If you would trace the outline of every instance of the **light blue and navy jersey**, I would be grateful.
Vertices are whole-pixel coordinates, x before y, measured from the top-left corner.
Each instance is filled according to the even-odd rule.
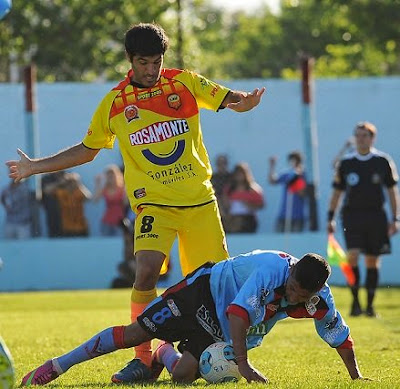
[[[255,347],[260,345],[264,336],[270,331],[277,321],[290,317],[295,318],[313,318],[318,335],[332,347],[338,347],[350,341],[349,328],[335,307],[333,297],[327,284],[307,302],[294,305],[289,305],[284,296],[284,288],[289,274],[290,268],[299,260],[285,252],[256,250],[215,264],[211,270],[210,285],[212,295],[215,302],[218,317],[226,341],[231,342],[229,328],[228,313],[242,317],[249,325],[247,340],[248,349]]]

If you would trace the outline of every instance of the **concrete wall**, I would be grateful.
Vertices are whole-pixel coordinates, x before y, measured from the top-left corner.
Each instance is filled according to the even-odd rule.
[[[284,249],[298,255],[305,251],[317,251],[324,250],[326,238],[323,233],[332,177],[332,160],[345,141],[351,134],[356,122],[366,120],[374,122],[378,129],[377,147],[390,154],[399,167],[400,161],[400,139],[398,134],[400,119],[400,77],[384,78],[315,80],[315,111],[319,144],[318,153],[319,173],[319,219],[322,233],[287,237],[271,234],[280,201],[281,188],[267,184],[266,180],[268,156],[278,155],[278,170],[286,167],[285,159],[288,152],[294,149],[304,150],[301,123],[301,90],[299,82],[267,79],[229,82],[225,84],[234,89],[250,90],[256,87],[267,86],[267,91],[259,107],[251,112],[240,114],[227,110],[216,113],[208,111],[202,111],[202,123],[205,142],[212,162],[220,152],[228,154],[232,166],[238,161],[248,161],[256,179],[264,189],[267,203],[266,208],[259,212],[260,225],[259,234],[246,238],[242,237],[231,244],[231,254],[259,247]],[[20,243],[0,241],[0,255],[6,263],[0,278],[0,290],[14,290],[13,284],[18,288],[77,288],[106,287],[122,254],[119,239],[93,239],[50,241],[39,239]],[[114,84],[57,83],[37,85],[38,107],[37,123],[40,130],[40,155],[48,155],[70,145],[80,142],[85,133],[93,111],[102,97]],[[0,84],[0,161],[17,158],[16,150],[19,147],[26,150],[24,122],[23,85]],[[84,183],[89,189],[94,190],[94,176],[110,163],[121,163],[118,147],[111,150],[103,150],[92,163],[73,169],[81,174]],[[92,236],[98,238],[100,219],[104,205],[88,203],[86,209]],[[393,238],[394,253],[387,261],[388,283],[400,282],[400,274],[395,257],[399,255],[399,235]],[[8,184],[5,165],[0,171],[0,188]],[[4,210],[0,206],[0,240],[3,232]],[[17,281],[22,273],[24,281],[20,285]],[[286,245],[288,238],[296,245]],[[304,248],[300,253],[292,250]],[[43,223],[42,227],[45,236],[46,231]]]
[[[202,123],[205,142],[212,162],[219,153],[228,153],[232,166],[239,161],[248,161],[256,179],[264,189],[267,202],[266,208],[259,212],[260,232],[271,232],[279,204],[282,187],[268,185],[266,181],[268,156],[278,155],[278,170],[286,168],[286,154],[293,149],[304,149],[301,122],[301,110],[300,83],[296,81],[264,80],[237,81],[228,83],[231,88],[247,90],[266,85],[267,91],[259,107],[251,112],[238,114],[226,109],[220,112],[202,111]],[[396,163],[400,164],[400,139],[398,135],[400,119],[400,77],[387,78],[315,80],[315,106],[319,143],[318,159],[319,165],[319,200],[320,222],[324,224],[332,176],[332,160],[345,141],[351,134],[356,122],[366,120],[374,122],[378,128],[377,147],[392,155]],[[40,155],[47,155],[81,141],[85,133],[93,111],[101,98],[114,84],[57,83],[57,84],[38,84],[38,110],[37,121],[40,132]],[[23,89],[21,85],[0,84],[0,161],[17,158],[16,147],[26,149],[25,139]],[[110,162],[121,163],[118,147],[111,150],[102,150],[92,163],[76,168],[86,186],[93,191],[94,185],[94,176]],[[96,204],[87,203],[86,210],[91,226],[91,235],[99,235],[99,226],[103,205],[100,201]],[[6,167],[0,169],[0,188],[7,184]],[[0,206],[0,238],[3,230],[4,210]]]
[[[65,289],[100,289],[109,288],[112,280],[117,274],[116,267],[122,256],[122,241],[117,238],[99,238],[43,239],[39,238],[27,240],[22,242],[0,242],[0,250],[3,260],[3,268],[0,272],[0,291],[42,290]],[[326,251],[326,236],[323,232],[286,235],[282,234],[228,235],[228,242],[229,251],[232,256],[257,249],[272,249],[286,251],[298,257],[307,252],[316,252],[325,255]],[[381,285],[400,286],[400,262],[395,254],[384,257],[380,282]],[[168,287],[182,278],[176,245],[172,251],[172,267],[168,277],[164,280],[159,282],[159,287]],[[336,285],[345,285],[344,277],[338,268],[334,268],[329,284]],[[400,243],[397,239],[394,249],[395,253],[400,253]],[[363,281],[365,272],[362,260],[360,263]]]

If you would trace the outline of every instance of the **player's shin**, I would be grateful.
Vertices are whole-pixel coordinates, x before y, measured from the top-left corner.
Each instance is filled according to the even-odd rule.
[[[130,347],[129,345],[125,345],[124,340],[124,334],[125,326],[109,327],[102,331],[90,339],[73,350],[57,358],[53,359],[53,364],[56,363],[60,369],[60,373],[64,373],[71,367],[77,364],[117,350]]]
[[[150,302],[157,297],[156,288],[148,291],[139,291],[133,287],[131,297],[131,321],[135,322],[137,318],[143,311]],[[149,367],[151,366],[151,357],[152,353],[151,348],[151,341],[145,342],[135,347],[136,358],[139,358],[143,363]]]

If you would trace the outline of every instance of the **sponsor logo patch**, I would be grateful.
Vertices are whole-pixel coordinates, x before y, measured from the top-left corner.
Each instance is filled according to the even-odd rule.
[[[319,296],[315,296],[317,295],[313,296],[305,303],[305,307],[308,313],[312,316],[317,312],[317,304],[318,304],[320,300]]]
[[[256,318],[260,317],[261,316],[260,301],[256,295],[252,295],[254,296],[250,296],[246,301],[247,304],[254,310]]]
[[[146,196],[146,189],[144,188],[140,188],[136,190],[135,189],[134,194],[133,192],[135,198],[138,199],[142,198]]]
[[[371,180],[373,184],[379,184],[381,180],[380,181],[380,177],[379,174],[376,173],[372,175]]]
[[[181,316],[181,313],[179,309],[175,303],[173,299],[168,299],[167,302],[167,304],[171,311],[173,315],[178,317]]]
[[[147,327],[153,332],[156,332],[157,331],[157,327],[155,325],[149,318],[145,317],[143,318],[143,322],[146,326]]]
[[[326,323],[325,328],[325,329],[332,330],[336,325],[338,321],[338,317],[335,316],[330,322]]]
[[[260,305],[262,306],[266,305],[266,302],[265,301],[270,292],[268,291],[270,290],[262,288],[261,290],[260,299]]]
[[[207,333],[209,333],[216,342],[221,341],[223,340],[223,336],[222,331],[219,326],[213,319],[210,314],[209,310],[203,305],[197,310],[196,314],[196,318],[199,323]]]

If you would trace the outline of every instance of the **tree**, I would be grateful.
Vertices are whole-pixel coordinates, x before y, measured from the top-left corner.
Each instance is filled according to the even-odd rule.
[[[38,67],[38,79],[48,81],[64,81],[68,80],[81,81],[90,81],[99,77],[104,79],[117,78],[116,74],[125,72],[126,62],[124,57],[123,40],[124,33],[131,24],[141,21],[161,20],[162,16],[171,5],[167,2],[152,1],[140,2],[135,2],[124,0],[76,0],[72,1],[56,0],[38,0],[30,2],[14,2],[12,10],[0,25],[0,80],[5,81],[8,77],[9,54],[13,53],[16,62],[21,65],[32,60]]]

